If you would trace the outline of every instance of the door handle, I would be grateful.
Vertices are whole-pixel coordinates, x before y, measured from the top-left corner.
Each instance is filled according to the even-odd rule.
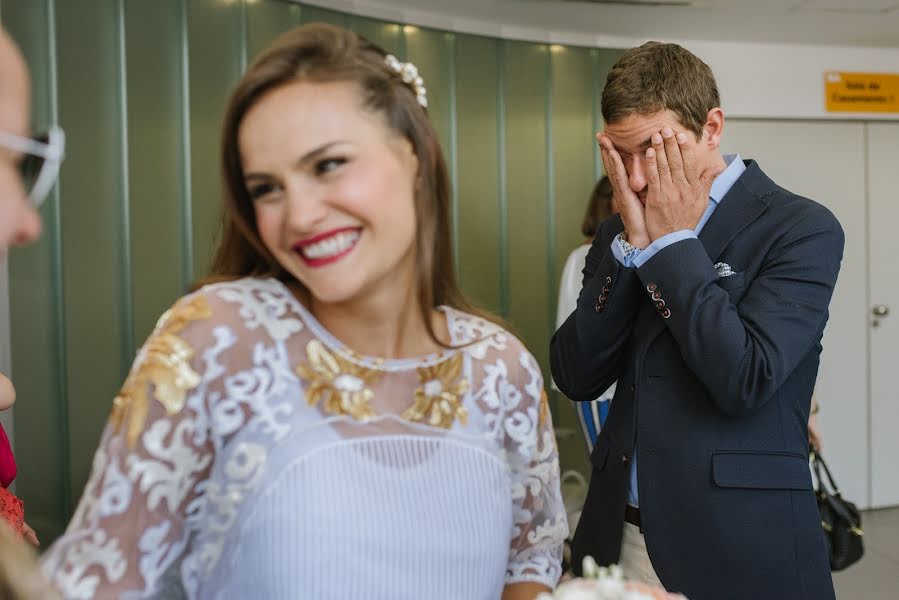
[[[872,309],[872,314],[877,317],[885,317],[889,315],[889,307],[886,305],[875,305]]]

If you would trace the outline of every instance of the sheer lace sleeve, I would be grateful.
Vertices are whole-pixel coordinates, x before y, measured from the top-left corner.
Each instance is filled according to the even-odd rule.
[[[116,399],[93,462],[92,472],[74,516],[65,534],[48,550],[41,563],[45,573],[66,598],[140,598],[161,594],[161,581],[168,569],[175,569],[190,543],[186,522],[201,483],[208,474],[214,452],[207,432],[205,403],[206,383],[215,369],[215,333],[212,326],[212,311],[207,297],[200,293],[182,299],[161,318],[156,328],[139,352],[129,375]]]
[[[506,584],[529,581],[555,587],[561,573],[562,546],[568,532],[567,521],[561,496],[558,454],[541,373],[535,359],[514,336],[479,318],[456,319],[451,329],[459,341],[481,340],[468,347],[474,365],[473,374],[475,382],[474,398],[484,413],[487,427],[494,432],[504,451],[511,472],[513,525],[506,575]]]
[[[567,521],[561,496],[558,454],[550,413],[539,367],[532,355],[515,341],[509,349],[516,353],[510,357],[509,385],[503,391],[503,404],[507,409],[504,426],[506,450],[512,474],[513,526],[509,562],[506,577],[507,583],[530,581],[542,583],[553,589],[561,575],[562,544],[568,533]]]

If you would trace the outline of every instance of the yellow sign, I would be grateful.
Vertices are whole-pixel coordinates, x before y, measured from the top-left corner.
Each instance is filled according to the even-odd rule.
[[[899,113],[899,74],[883,74],[828,71],[825,74],[825,88],[826,108],[827,112],[884,113]]]

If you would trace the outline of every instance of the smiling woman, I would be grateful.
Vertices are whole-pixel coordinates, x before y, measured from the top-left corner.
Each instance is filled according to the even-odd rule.
[[[84,497],[67,534],[48,552],[44,567],[67,597],[326,598],[532,599],[557,583],[567,526],[559,488],[558,458],[539,365],[516,338],[465,301],[453,277],[447,175],[439,144],[426,112],[426,88],[411,64],[399,62],[357,35],[333,26],[309,25],[284,34],[248,70],[232,96],[224,127],[225,227],[210,281],[166,312],[142,350],[114,405]]]
[[[309,299],[318,315],[327,305],[360,302],[393,302],[399,290],[405,288],[409,295],[400,304],[415,305],[415,242],[416,226],[414,188],[419,164],[410,142],[391,130],[380,115],[361,109],[358,88],[351,82],[316,83],[299,81],[268,92],[245,115],[239,130],[239,145],[244,167],[246,186],[253,203],[260,239],[279,264],[309,291]],[[377,353],[388,353],[391,348],[370,348]]]

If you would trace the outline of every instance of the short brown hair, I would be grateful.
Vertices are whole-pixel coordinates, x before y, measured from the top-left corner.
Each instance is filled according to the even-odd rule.
[[[686,49],[676,44],[651,41],[625,52],[610,70],[602,96],[601,103],[603,118],[607,124],[634,113],[647,115],[668,109],[674,112],[686,128],[700,138],[710,110],[720,106],[720,96],[713,74],[708,65]]]
[[[253,202],[246,188],[238,141],[239,128],[247,112],[270,91],[295,82],[350,82],[358,86],[362,109],[381,115],[389,128],[409,141],[418,160],[418,174],[415,195],[417,301],[427,330],[433,340],[442,344],[434,331],[430,311],[441,304],[490,318],[467,302],[457,284],[452,258],[449,177],[436,132],[412,88],[402,80],[399,74],[386,65],[384,50],[351,31],[331,25],[316,23],[302,26],[282,34],[251,64],[233,92],[225,116],[222,143],[222,164],[224,184],[224,208],[222,236],[206,283],[249,276],[270,276],[289,283],[308,299],[308,290],[280,265],[261,240],[257,227]]]
[[[600,223],[611,215],[612,211],[612,186],[607,176],[603,175],[597,182],[594,187],[587,205],[581,229],[583,235],[589,238],[593,237]]]

